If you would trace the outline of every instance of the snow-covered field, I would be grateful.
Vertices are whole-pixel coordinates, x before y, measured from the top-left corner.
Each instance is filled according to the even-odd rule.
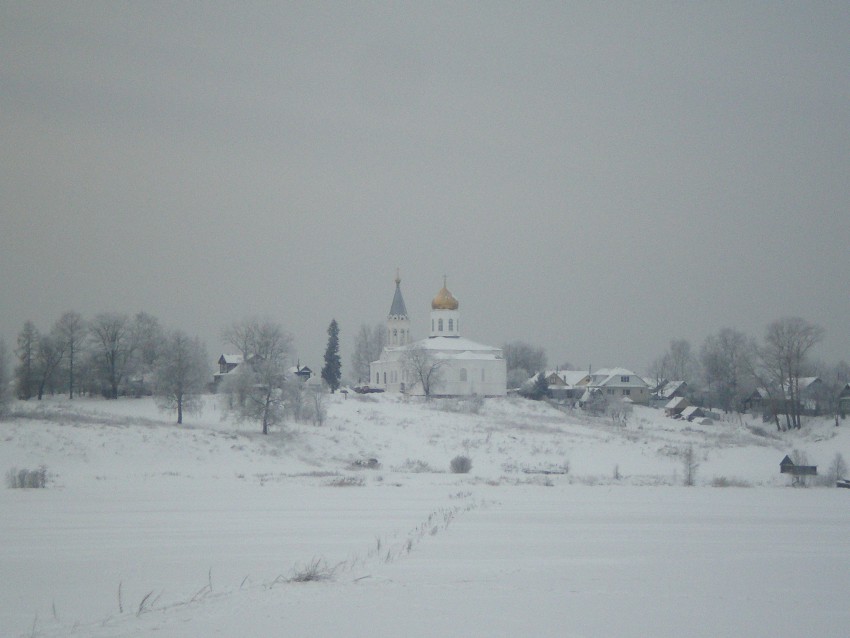
[[[672,421],[653,409],[637,407],[625,426],[520,400],[489,400],[481,406],[460,402],[407,402],[388,396],[330,396],[325,425],[290,424],[264,438],[256,426],[228,420],[212,396],[203,412],[179,428],[148,399],[51,401],[14,404],[15,418],[0,424],[0,469],[48,467],[47,489],[0,489],[0,636],[430,636],[846,636],[850,628],[846,591],[850,566],[850,489],[792,489],[778,470],[781,457],[798,448],[824,473],[837,452],[850,459],[850,423],[837,428],[828,420],[811,420],[801,432],[778,434],[748,419],[702,426]],[[682,487],[681,451],[692,444],[698,455],[697,487]],[[460,454],[472,458],[471,473],[450,474],[449,459]],[[721,477],[742,487],[718,488]],[[379,468],[356,465],[374,457]]]

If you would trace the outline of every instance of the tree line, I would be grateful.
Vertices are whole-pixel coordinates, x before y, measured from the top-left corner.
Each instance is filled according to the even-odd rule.
[[[45,394],[65,393],[71,400],[77,395],[100,395],[114,400],[121,394],[155,394],[163,407],[176,409],[178,422],[182,424],[183,410],[191,410],[207,383],[209,367],[206,350],[202,342],[181,330],[168,330],[152,315],[141,311],[133,316],[123,313],[101,313],[88,320],[77,312],[69,311],[62,314],[48,330],[42,331],[29,319],[18,334],[14,351],[16,362],[11,379],[0,382],[5,389],[13,382],[15,396],[20,400],[42,399]],[[0,363],[0,375],[6,375],[8,355],[3,347],[3,359]]]
[[[178,424],[183,422],[183,413],[196,411],[201,406],[201,395],[210,389],[212,366],[204,343],[181,330],[166,330],[155,316],[142,312],[132,316],[124,313],[101,313],[88,320],[77,312],[69,311],[62,314],[48,330],[42,331],[29,319],[18,334],[14,351],[15,364],[10,378],[10,352],[0,340],[0,417],[7,410],[11,394],[21,400],[42,399],[45,394],[65,393],[69,399],[83,395],[114,399],[121,395],[153,395],[162,409],[175,411]],[[229,375],[222,390],[228,393],[230,406],[237,418],[257,421],[265,434],[288,413],[298,420],[308,416],[315,421],[324,419],[321,397],[307,397],[302,383],[295,383],[287,369],[293,356],[292,337],[280,324],[247,317],[228,326],[222,332],[223,341],[236,349],[245,365],[239,366],[239,374]],[[339,357],[339,326],[334,319],[328,329],[329,338],[322,375],[323,381],[332,392],[340,387],[342,368]]]
[[[834,414],[839,412],[838,395],[850,380],[850,366],[844,360],[831,364],[813,358],[813,351],[823,340],[825,332],[822,327],[799,317],[785,317],[769,323],[761,341],[733,328],[725,328],[706,337],[699,350],[693,350],[688,340],[672,339],[667,351],[652,362],[648,370],[650,381],[658,385],[665,381],[684,381],[698,392],[698,398],[709,407],[718,407],[728,412],[745,410],[747,399],[757,391],[762,395],[766,415],[773,420],[779,430],[797,429],[801,427],[804,401],[801,380],[817,376],[823,386],[818,398],[823,401],[822,411]]]

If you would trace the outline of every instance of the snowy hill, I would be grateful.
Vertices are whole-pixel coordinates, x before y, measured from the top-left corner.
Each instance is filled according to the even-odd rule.
[[[0,469],[48,467],[48,489],[0,489],[0,568],[7,577],[0,587],[0,636],[127,636],[279,635],[285,626],[295,635],[518,635],[569,635],[563,623],[570,622],[577,635],[646,635],[646,626],[629,623],[649,607],[654,613],[653,635],[771,635],[792,627],[827,636],[849,619],[837,591],[850,564],[848,490],[785,489],[790,480],[777,472],[780,459],[796,448],[824,473],[838,452],[850,459],[850,426],[836,428],[828,419],[811,420],[800,432],[773,434],[771,428],[744,418],[702,426],[668,419],[658,410],[637,406],[624,424],[519,399],[420,402],[387,395],[330,396],[324,425],[289,424],[265,437],[256,425],[231,421],[213,395],[206,400],[204,412],[178,428],[150,399],[50,401],[14,404],[14,418],[0,424]],[[794,600],[810,603],[790,625],[784,616],[782,569],[793,569],[802,585],[794,588]],[[698,463],[695,488],[682,488],[682,452],[692,446]],[[715,609],[720,619],[695,630],[682,610],[702,615]],[[449,473],[449,461],[460,454],[473,460],[470,474]],[[750,606],[729,602],[729,591],[749,596],[761,592]],[[730,483],[754,489],[719,490],[710,486]],[[701,599],[676,585],[684,577]],[[795,550],[805,538],[806,556]]]

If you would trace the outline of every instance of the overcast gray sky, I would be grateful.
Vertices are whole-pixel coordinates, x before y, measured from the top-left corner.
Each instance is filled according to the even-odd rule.
[[[429,306],[445,275],[461,306],[465,336],[492,345],[519,338],[546,349],[550,362],[643,369],[676,338],[688,338],[697,349],[706,335],[729,325],[761,338],[767,322],[797,314],[827,329],[822,355],[830,361],[850,357],[850,3],[670,3],[306,3],[4,2],[0,4],[0,305],[0,330],[10,345],[28,317],[46,330],[64,310],[146,312],[204,338],[215,355],[223,326],[246,315],[270,316],[293,333],[301,360],[319,368],[331,317],[340,321],[344,368],[359,324],[384,321],[391,303],[397,266],[416,337],[426,335]]]

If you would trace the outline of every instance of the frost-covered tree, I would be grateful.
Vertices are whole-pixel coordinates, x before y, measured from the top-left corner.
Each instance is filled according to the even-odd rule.
[[[332,319],[327,331],[328,335],[328,340],[324,358],[324,365],[321,372],[322,378],[333,393],[339,388],[341,379],[341,363],[339,353],[339,328],[336,320]]]
[[[90,341],[93,357],[107,398],[116,399],[119,393],[119,388],[130,368],[136,346],[135,335],[131,321],[126,314],[118,313],[102,313],[95,316],[90,325]]]
[[[162,347],[167,338],[165,331],[156,317],[145,312],[138,312],[132,320],[132,337],[134,345],[134,355],[136,372],[141,375],[149,373],[154,369],[158,356],[162,351]]]
[[[88,330],[86,323],[80,313],[69,311],[64,313],[57,321],[54,327],[54,333],[60,342],[65,355],[65,369],[67,373],[67,383],[69,399],[74,399],[74,394],[77,368],[79,357],[86,341]]]
[[[199,411],[202,405],[202,394],[205,390],[208,377],[208,362],[206,349],[199,339],[190,337],[184,332],[177,330],[168,335],[154,366],[154,392],[160,409],[177,411],[177,424],[182,424],[184,412],[191,413]]]
[[[15,368],[16,395],[19,399],[28,400],[34,396],[37,386],[37,365],[36,361],[40,336],[35,324],[31,320],[27,320],[17,338],[17,347],[15,353],[18,359],[18,363]]]
[[[386,341],[386,328],[383,324],[379,323],[371,327],[362,323],[355,339],[351,362],[352,378],[360,383],[370,379],[370,363],[379,359]]]
[[[263,434],[268,434],[271,427],[283,421],[284,415],[284,385],[286,381],[286,362],[291,353],[291,336],[276,323],[247,320],[240,325],[249,335],[245,342],[247,355],[242,364],[229,374],[223,390],[231,395],[231,408],[239,420],[255,420],[261,424]]]
[[[521,393],[524,397],[534,400],[541,400],[549,397],[551,394],[548,382],[544,373],[543,372],[539,372],[532,381],[522,388]]]

